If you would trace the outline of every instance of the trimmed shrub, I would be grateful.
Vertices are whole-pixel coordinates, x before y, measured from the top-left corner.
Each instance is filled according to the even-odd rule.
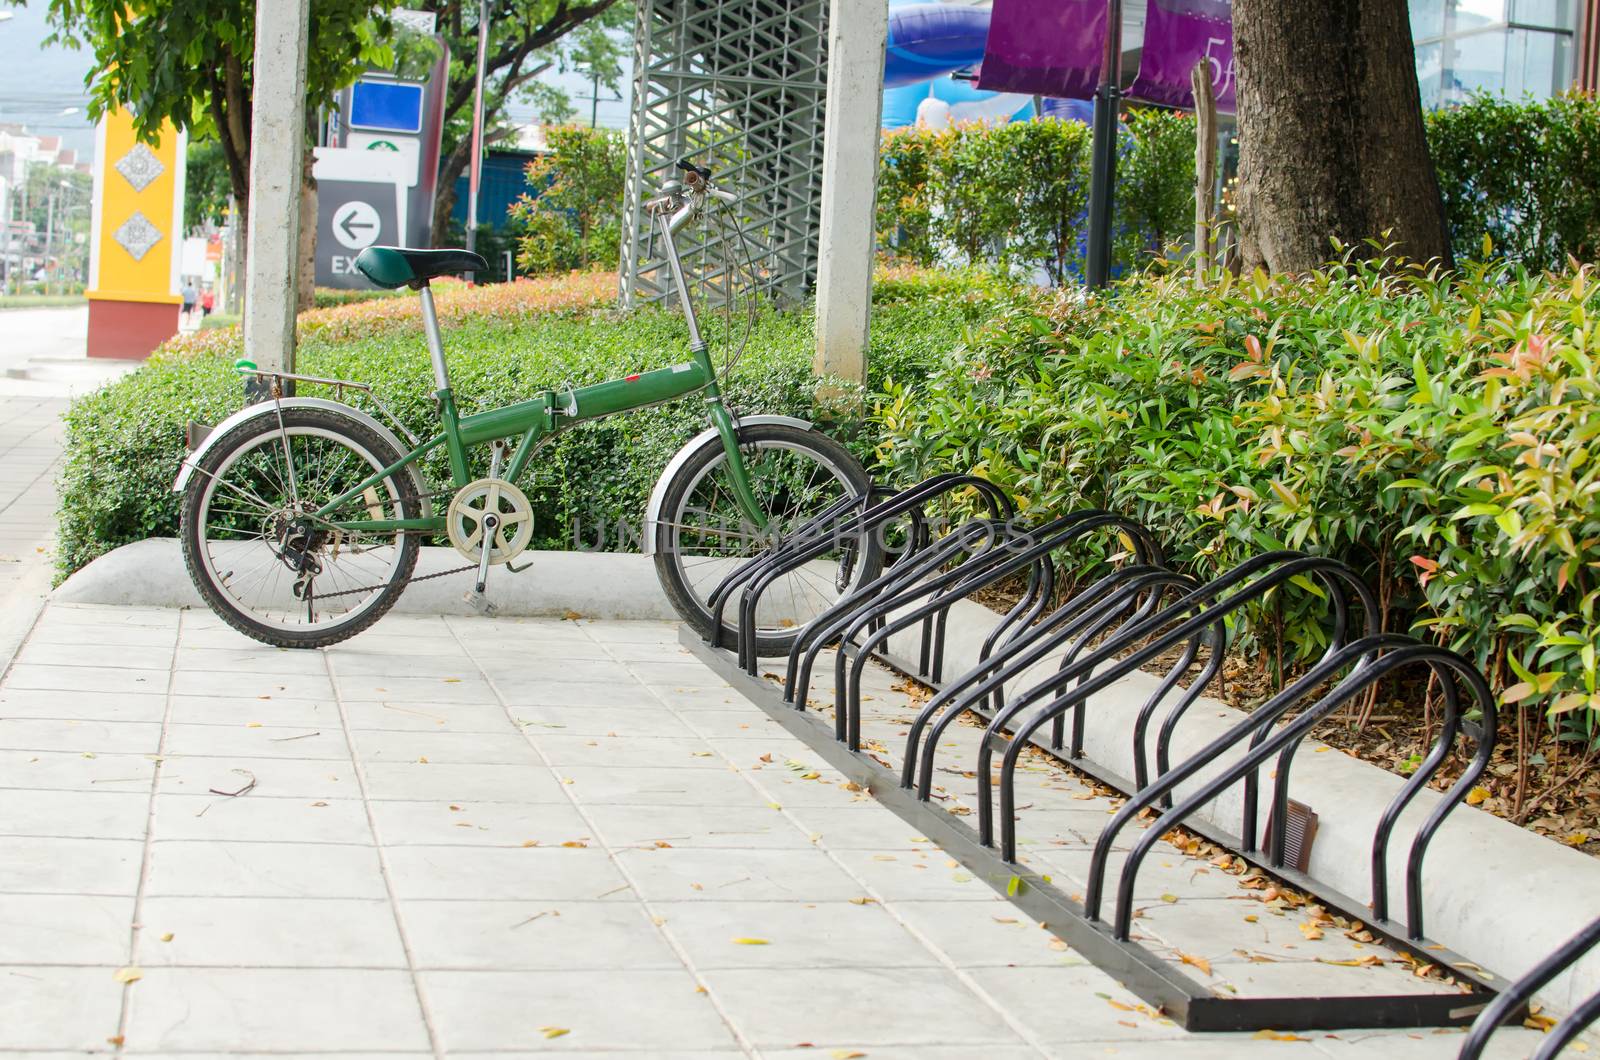
[[[545,131],[550,152],[529,162],[524,173],[533,193],[522,195],[508,210],[510,220],[517,228],[517,264],[526,273],[542,275],[578,268],[613,267],[620,255],[620,222],[625,184],[626,152],[623,136],[617,131],[576,126],[551,126]]]
[[[1585,262],[1600,259],[1600,100],[1575,92],[1540,102],[1516,102],[1485,94],[1476,95],[1465,103],[1428,114],[1425,118],[1431,154],[1437,169],[1456,256],[1465,259],[1491,254],[1515,260],[1534,270],[1564,268],[1569,255]]]
[[[1392,262],[1340,262],[1307,277],[1230,279],[1198,292],[1189,275],[1141,276],[1085,301],[1055,294],[1007,307],[929,377],[892,382],[876,402],[880,466],[905,482],[943,471],[978,472],[1014,491],[1023,505],[1051,512],[1094,506],[1124,512],[1147,523],[1177,564],[1205,580],[1266,549],[1295,548],[1341,558],[1369,577],[1394,619],[1476,658],[1508,701],[1544,709],[1564,739],[1593,740],[1600,724],[1600,581],[1599,468],[1590,455],[1600,429],[1600,344],[1591,315],[1600,310],[1600,279],[1591,267],[1549,276],[1502,264],[1444,277]],[[1316,655],[1326,643],[1323,602],[1308,582],[1238,618],[1235,643],[1281,666]]]
[[[972,266],[994,265],[1024,274],[1040,268],[1057,285],[1081,274],[1086,240],[1091,133],[1087,126],[1070,120],[1048,119],[995,125],[969,123],[942,130],[907,128],[886,132],[881,143],[877,225],[879,250],[889,258],[927,266],[948,258]],[[1120,270],[1136,269],[1186,235],[1193,216],[1194,122],[1190,115],[1153,109],[1129,111],[1122,130],[1114,265]]]
[[[57,558],[62,577],[119,544],[178,532],[178,497],[169,490],[182,458],[185,426],[190,421],[213,424],[243,405],[243,386],[231,363],[243,350],[237,327],[181,335],[163,346],[142,369],[73,403],[67,414],[67,460],[62,476]],[[526,398],[547,388],[590,383],[682,360],[688,345],[681,315],[656,309],[620,315],[613,308],[617,277],[611,273],[581,273],[480,288],[441,282],[435,288],[454,389],[464,415]],[[523,483],[540,506],[535,548],[602,547],[616,551],[636,544],[616,531],[621,522],[637,531],[649,491],[669,456],[706,424],[699,402],[681,401],[581,426],[551,440]],[[423,344],[418,299],[406,296],[307,312],[300,316],[298,367],[307,374],[371,382],[382,402],[419,437],[437,433],[430,363]],[[888,279],[874,319],[870,361],[911,375],[933,364],[1008,291],[990,276],[954,278],[900,271]],[[853,427],[860,405],[818,397],[819,381],[812,375],[813,317],[808,310],[762,313],[741,361],[724,378],[725,395],[738,411],[800,415],[840,429]],[[450,480],[444,454],[436,451],[422,468],[433,489]],[[487,473],[487,448],[480,446],[475,474]]]

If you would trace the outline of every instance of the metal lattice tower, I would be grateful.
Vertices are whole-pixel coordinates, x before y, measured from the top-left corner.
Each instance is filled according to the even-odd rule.
[[[689,156],[715,170],[717,184],[740,195],[739,216],[763,283],[781,298],[799,300],[812,287],[816,275],[826,84],[827,0],[638,0],[635,39],[635,68],[620,279],[623,302],[630,306],[669,298],[671,283],[660,247],[652,244],[648,215],[641,206],[675,173],[676,160]],[[687,267],[721,260],[711,232],[691,226],[677,237]]]

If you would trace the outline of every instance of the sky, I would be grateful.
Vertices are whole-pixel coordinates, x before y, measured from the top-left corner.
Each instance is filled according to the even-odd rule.
[[[81,162],[93,157],[94,129],[87,116],[87,104],[83,81],[93,62],[90,54],[58,46],[47,48],[42,43],[51,32],[44,19],[48,0],[35,0],[26,7],[15,7],[5,0],[0,0],[0,14],[10,13],[12,18],[0,22],[0,109],[0,122],[26,124],[35,134],[63,136],[64,145],[77,151]],[[62,111],[76,107],[76,113],[64,115]]]

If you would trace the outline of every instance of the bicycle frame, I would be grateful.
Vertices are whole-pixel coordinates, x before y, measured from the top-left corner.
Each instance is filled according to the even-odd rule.
[[[457,414],[431,289],[425,285],[420,288],[424,329],[435,378],[437,402],[442,430],[389,466],[373,474],[313,513],[322,520],[382,481],[442,446],[447,451],[452,481],[457,491],[469,484],[466,453],[469,446],[517,437],[521,439],[501,477],[515,484],[542,443],[570,426],[704,392],[709,420],[718,432],[727,455],[734,494],[743,514],[764,531],[768,519],[755,498],[737,441],[737,423],[724,403],[707,346],[700,333],[673,235],[700,206],[692,201],[670,217],[661,211],[655,215],[664,235],[668,262],[688,325],[691,357],[687,362],[582,387],[547,391],[526,401],[463,417]],[[402,531],[424,532],[445,530],[445,515],[411,518],[328,521],[339,530],[380,534]]]

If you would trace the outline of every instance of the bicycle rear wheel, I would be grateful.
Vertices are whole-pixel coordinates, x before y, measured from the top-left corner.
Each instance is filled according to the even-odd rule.
[[[363,424],[332,410],[290,407],[262,412],[233,428],[199,459],[184,498],[181,539],[191,579],[211,609],[233,627],[259,641],[281,647],[312,648],[337,643],[365,629],[392,607],[413,571],[418,552],[417,536],[400,531],[369,533],[340,530],[336,523],[373,519],[417,518],[421,513],[420,486],[411,467],[392,473],[334,511],[317,516],[319,508],[401,459],[391,444]]]
[[[868,492],[871,482],[859,463],[843,446],[817,432],[783,424],[741,426],[737,437],[752,489],[770,523],[764,532],[753,525],[735,502],[726,452],[718,439],[711,439],[687,460],[667,486],[660,519],[655,529],[655,563],[665,592],[684,620],[705,637],[711,633],[713,618],[708,601],[724,577],[841,498]],[[757,610],[757,653],[766,656],[786,654],[800,629],[843,595],[882,571],[882,552],[871,534],[836,541],[829,550],[771,584]],[[724,610],[723,629],[732,636],[737,618],[737,600]]]

